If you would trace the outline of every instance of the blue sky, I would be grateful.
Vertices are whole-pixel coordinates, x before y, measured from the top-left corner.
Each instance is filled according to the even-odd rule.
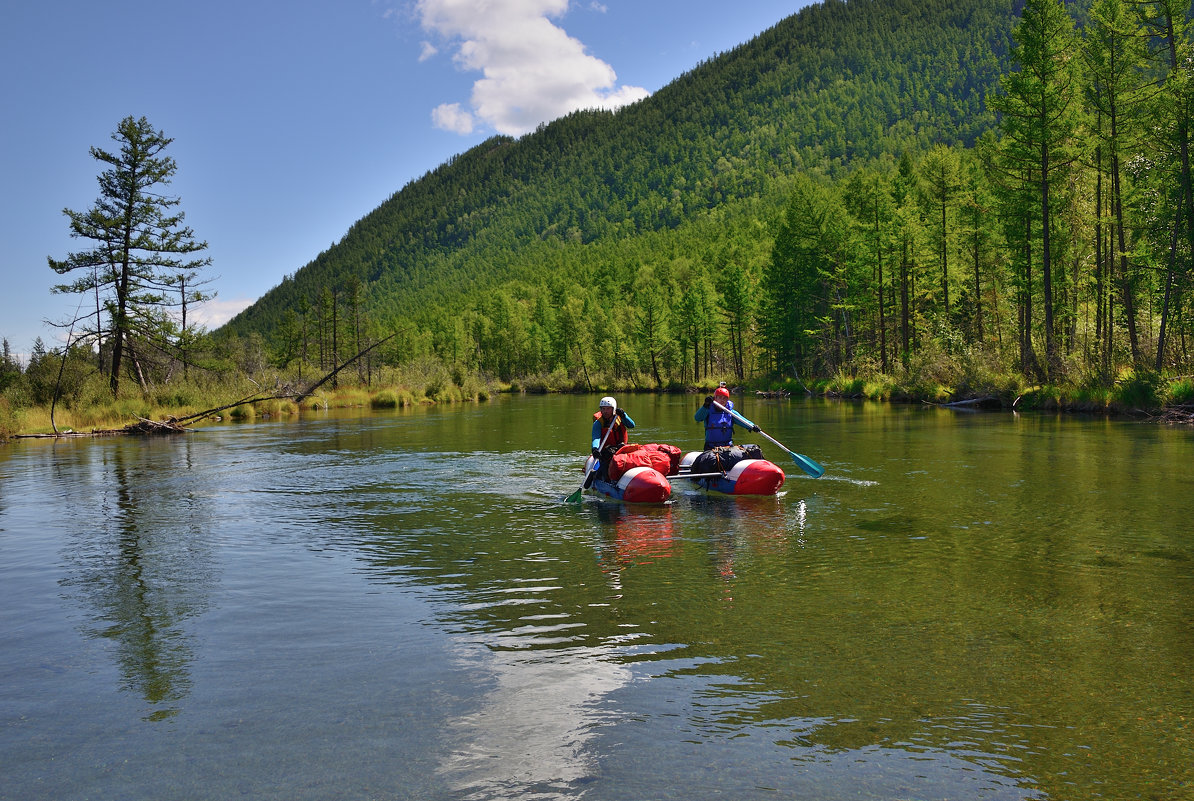
[[[97,198],[101,164],[89,156],[89,147],[112,148],[111,134],[124,116],[144,117],[175,140],[167,151],[179,165],[171,187],[198,239],[209,242],[211,288],[219,295],[204,311],[210,326],[218,325],[338,240],[352,224],[411,181],[496,132],[519,135],[578,107],[615,106],[652,93],[703,60],[744,42],[801,8],[808,0],[464,0],[210,0],[201,3],[176,0],[42,0],[5,3],[0,11],[0,178],[0,333],[17,353],[26,354],[36,336],[53,345],[60,334],[42,322],[73,316],[79,298],[49,293],[57,277],[45,262],[87,246],[71,238],[63,208],[87,211]]]

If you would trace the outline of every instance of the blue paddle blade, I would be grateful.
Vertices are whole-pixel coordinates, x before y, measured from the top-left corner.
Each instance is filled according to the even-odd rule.
[[[812,459],[804,455],[793,452],[789,452],[790,455],[800,468],[809,475],[814,478],[819,478],[824,474],[825,470],[822,466]]]

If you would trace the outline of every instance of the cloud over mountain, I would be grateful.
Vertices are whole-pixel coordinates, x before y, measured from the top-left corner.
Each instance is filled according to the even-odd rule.
[[[615,70],[607,63],[587,53],[583,43],[567,34],[556,22],[568,9],[568,0],[418,0],[417,11],[422,28],[439,36],[454,49],[453,59],[461,70],[483,73],[474,84],[468,109],[458,102],[446,102],[431,112],[436,127],[465,134],[484,124],[507,136],[527,133],[541,123],[581,108],[616,108],[649,96],[642,87],[618,86]]]

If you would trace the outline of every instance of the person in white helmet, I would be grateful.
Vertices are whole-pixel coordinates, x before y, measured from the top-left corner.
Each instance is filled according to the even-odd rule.
[[[620,447],[628,442],[628,430],[635,427],[635,423],[623,409],[617,407],[616,401],[612,396],[601,397],[599,404],[599,411],[593,415],[594,420],[591,433],[591,447],[593,457],[599,461],[601,465],[598,472],[605,476],[610,458]]]

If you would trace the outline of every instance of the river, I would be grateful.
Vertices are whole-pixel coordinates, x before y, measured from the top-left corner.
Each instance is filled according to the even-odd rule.
[[[535,396],[461,406],[304,414],[301,419],[214,424],[180,437],[14,442],[0,448],[0,799],[671,799],[1194,799],[1194,432],[1148,424],[1039,414],[986,413],[856,402],[740,399],[740,409],[773,437],[827,467],[823,479],[808,479],[779,448],[747,433],[790,476],[779,498],[732,499],[683,490],[664,508],[561,500],[577,488],[596,396]],[[702,439],[692,397],[637,395],[619,399],[639,424],[631,439],[697,447]]]

